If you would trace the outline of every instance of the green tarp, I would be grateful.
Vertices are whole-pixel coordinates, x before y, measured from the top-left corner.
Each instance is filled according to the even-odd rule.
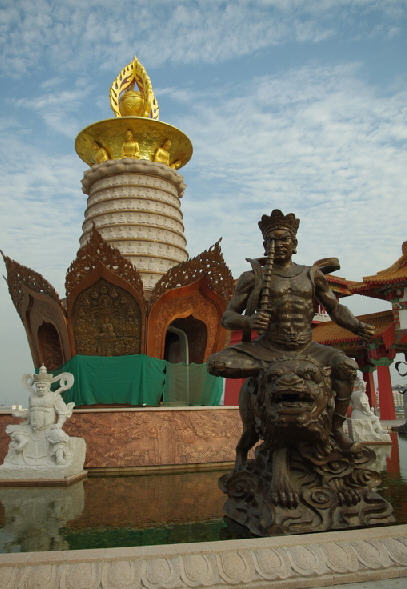
[[[167,376],[164,391],[164,401],[173,405],[181,404],[194,405],[219,405],[222,394],[223,386],[223,379],[208,374],[205,364],[199,364],[171,363],[167,362]]]
[[[123,356],[109,357],[77,355],[53,373],[70,372],[75,376],[74,386],[63,394],[65,402],[75,401],[75,405],[112,404],[145,405],[157,406],[162,401],[171,405],[219,405],[222,394],[223,379],[207,374],[206,364],[175,364],[140,354]]]

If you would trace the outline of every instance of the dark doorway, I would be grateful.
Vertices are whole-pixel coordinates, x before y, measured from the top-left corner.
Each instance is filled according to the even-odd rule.
[[[38,329],[38,344],[40,356],[40,361],[46,366],[48,370],[52,370],[58,368],[64,364],[63,354],[62,352],[59,335],[53,324],[47,322],[43,322]]]
[[[175,331],[168,330],[166,336],[165,344],[164,359],[173,362],[203,363],[207,340],[207,329],[204,323],[191,315],[186,318],[178,318],[172,322],[170,326],[182,331],[186,337]]]

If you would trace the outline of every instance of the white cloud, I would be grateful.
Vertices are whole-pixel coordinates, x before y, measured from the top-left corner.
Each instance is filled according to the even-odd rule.
[[[53,78],[44,83],[47,91],[42,95],[26,97],[15,100],[15,105],[36,112],[50,129],[64,135],[71,140],[81,128],[80,119],[80,110],[87,97],[91,93],[92,85],[84,86],[81,80],[76,80],[75,87],[71,89],[66,89],[58,90],[54,87],[59,84],[58,79]]]
[[[0,248],[8,255],[44,274],[48,280],[56,282],[55,286],[63,296],[64,269],[70,262],[77,248],[83,214],[86,203],[85,197],[81,194],[80,179],[82,165],[74,154],[70,156],[53,156],[30,144],[24,140],[24,135],[10,134],[5,137],[0,134],[0,147],[2,154],[2,182],[0,186],[0,216],[3,220]]]
[[[246,253],[242,244],[253,244],[257,221],[262,213],[276,207],[297,212],[303,218],[300,233],[301,242],[298,257],[309,263],[322,256],[336,255],[340,257],[346,277],[356,279],[385,267],[399,257],[401,244],[406,237],[403,223],[400,223],[401,200],[407,194],[407,181],[404,171],[407,167],[406,150],[401,148],[407,133],[406,91],[398,90],[389,97],[357,79],[357,65],[325,67],[306,67],[286,73],[279,78],[263,77],[240,88],[238,96],[218,95],[209,105],[195,97],[192,114],[183,119],[183,129],[191,137],[195,152],[193,160],[185,170],[187,180],[190,173],[197,190],[202,185],[203,195],[187,193],[184,202],[185,220],[192,249],[196,251],[203,242],[198,228],[204,218],[207,238],[214,242],[220,232],[224,237],[224,248],[235,272],[241,266],[244,255],[255,255],[253,251]],[[261,248],[260,233],[256,240]],[[234,195],[225,199],[224,194]]]
[[[380,2],[343,0],[339,1],[282,1],[238,0],[227,2],[220,0],[205,1],[201,0],[176,2],[163,1],[146,3],[142,0],[120,0],[112,7],[110,2],[97,0],[81,3],[71,0],[62,3],[49,0],[42,0],[34,4],[29,0],[17,0],[15,4],[4,8],[0,23],[0,42],[1,58],[0,65],[5,73],[17,75],[47,65],[56,71],[87,71],[103,67],[114,70],[118,63],[125,63],[134,52],[146,59],[149,67],[170,63],[218,63],[266,48],[292,42],[318,43],[331,38],[355,39],[364,37],[393,38],[401,34],[403,21],[406,17],[406,2],[402,0],[396,3],[386,0]]]

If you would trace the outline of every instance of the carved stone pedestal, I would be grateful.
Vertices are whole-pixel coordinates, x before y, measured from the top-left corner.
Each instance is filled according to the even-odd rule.
[[[15,453],[12,447],[9,451],[4,462],[0,467],[0,488],[6,480],[8,487],[10,481],[20,482],[25,481],[41,481],[46,480],[64,483],[74,478],[76,479],[86,477],[86,471],[83,470],[86,452],[86,441],[82,438],[69,438],[66,449],[69,459],[65,464],[57,465],[48,452],[47,443],[46,439],[38,436],[38,440],[31,438],[30,450],[38,456],[31,456],[32,464],[30,465],[26,462],[30,460],[30,456]]]
[[[257,450],[255,460],[249,460],[242,471],[223,475],[219,481],[219,486],[228,496],[225,506],[225,513],[230,519],[244,527],[252,536],[266,536],[280,534],[305,533],[393,523],[392,507],[374,491],[380,483],[379,475],[368,468],[375,459],[375,453],[365,446],[358,454],[346,455],[336,447],[326,452],[314,445],[303,442],[296,447],[270,449],[264,444]]]

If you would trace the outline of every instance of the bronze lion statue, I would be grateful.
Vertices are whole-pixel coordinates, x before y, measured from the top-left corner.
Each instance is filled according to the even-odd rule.
[[[292,356],[286,354],[274,362],[266,364],[257,376],[247,379],[241,389],[239,403],[243,431],[236,448],[235,471],[220,478],[220,487],[228,496],[225,506],[229,526],[239,524],[253,535],[264,536],[276,533],[302,533],[392,522],[391,506],[375,492],[381,478],[367,467],[374,459],[374,452],[365,446],[359,446],[358,452],[346,453],[337,444],[331,428],[335,404],[335,397],[331,387],[330,368],[322,366],[311,356]],[[254,459],[248,459],[249,450],[256,445]]]

